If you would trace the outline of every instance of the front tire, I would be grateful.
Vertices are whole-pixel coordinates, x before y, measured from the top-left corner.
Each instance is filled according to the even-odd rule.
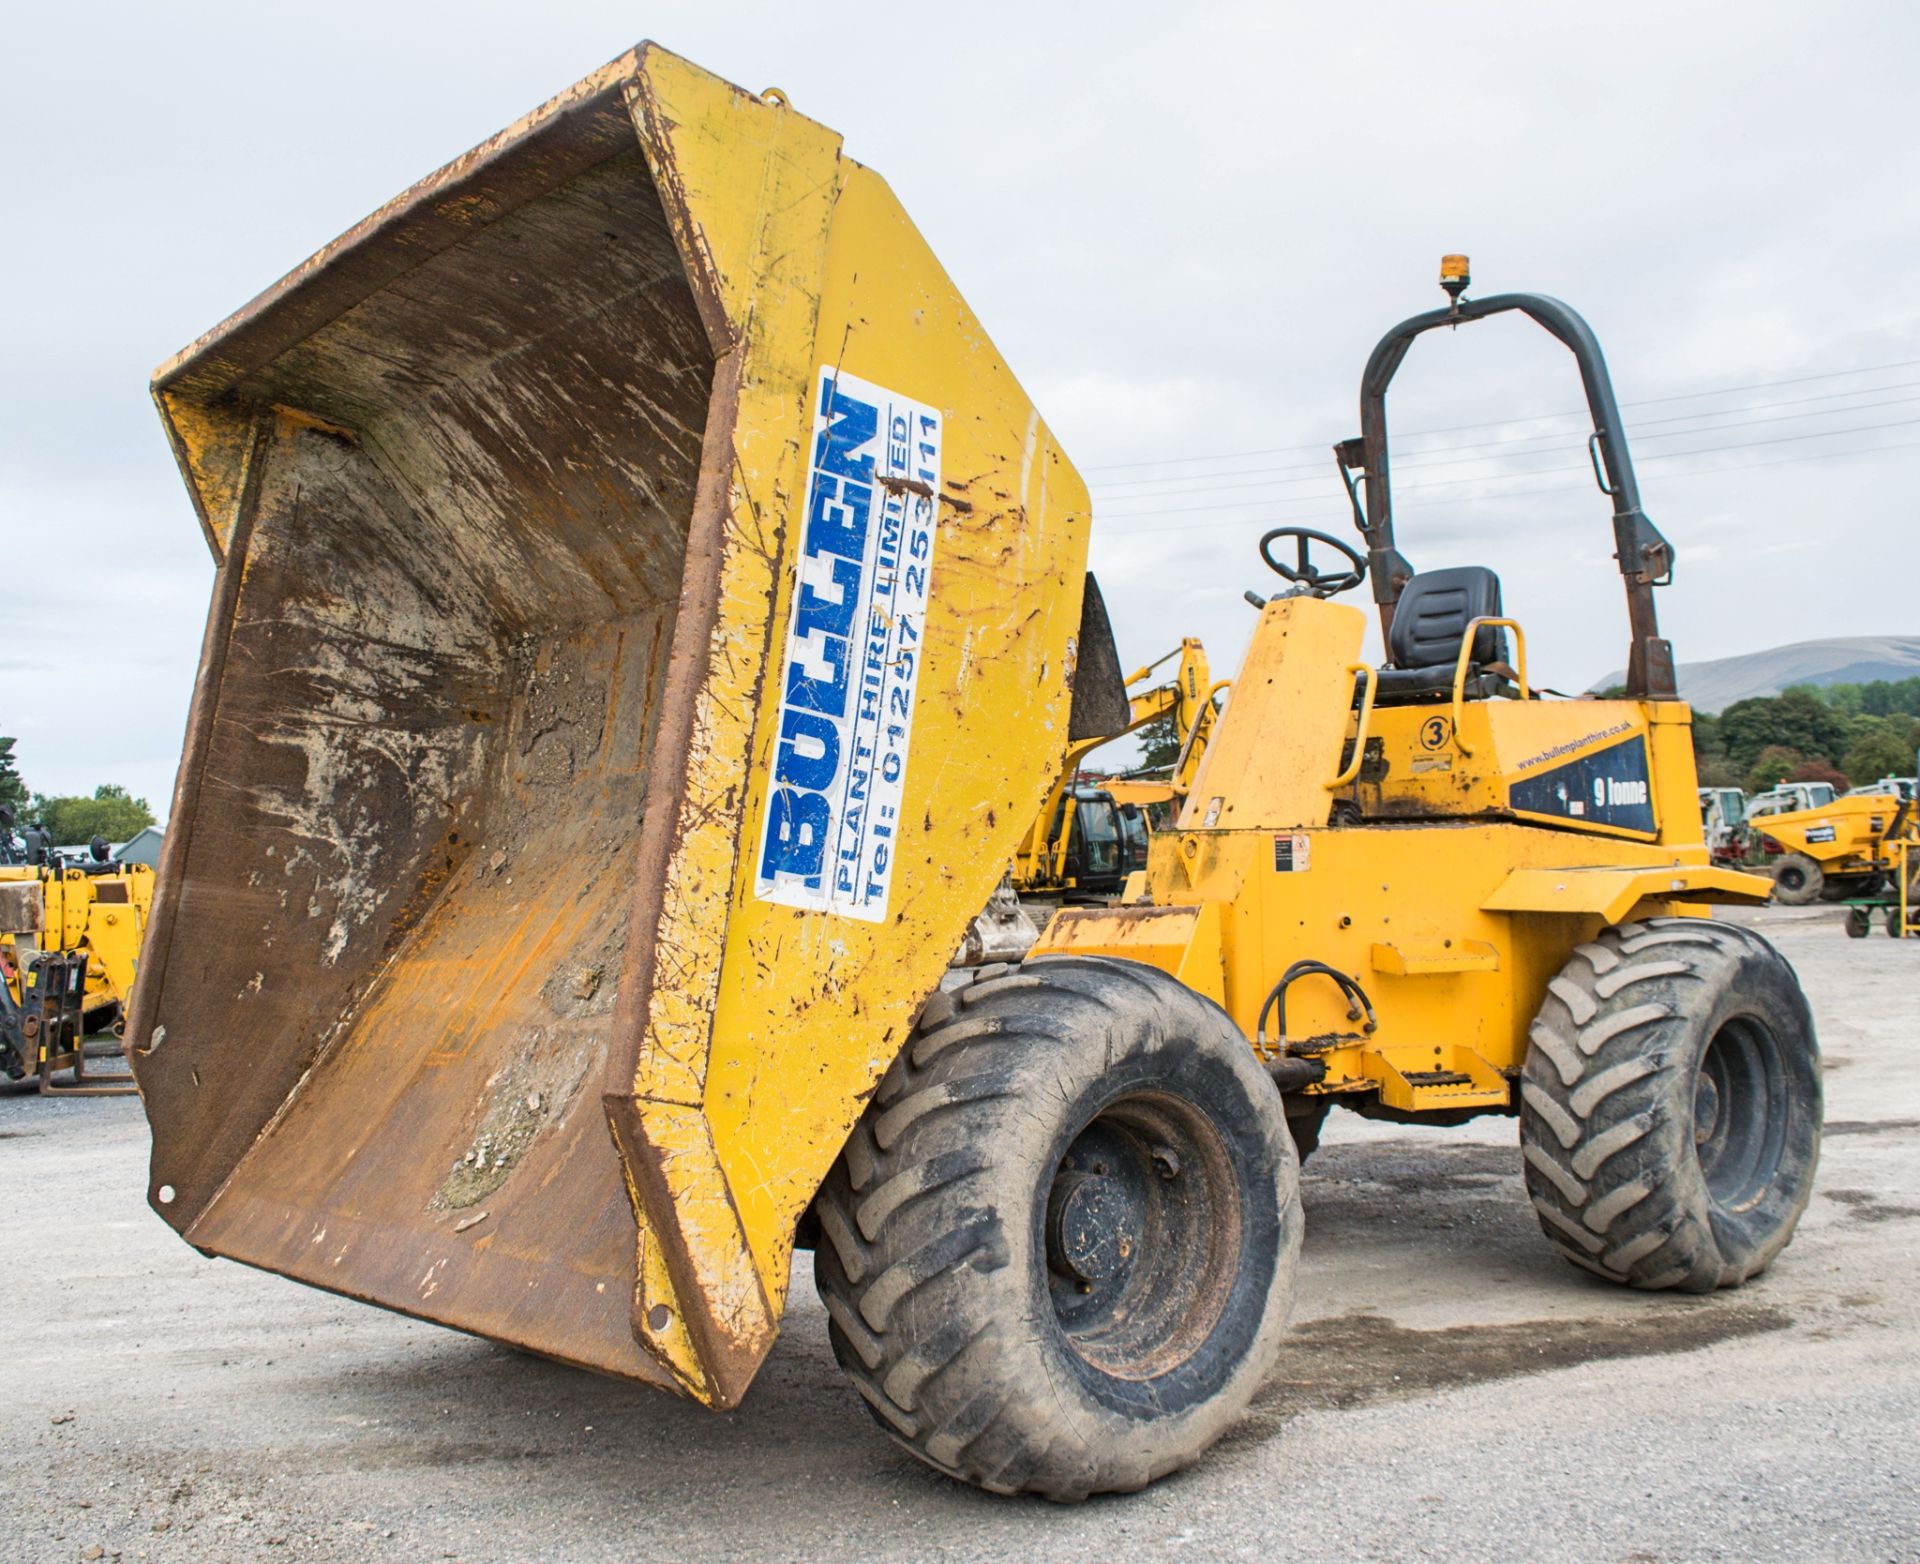
[[[837,1358],[883,1428],[915,1456],[949,1475],[999,1493],[1032,1491],[1060,1501],[1137,1488],[1196,1459],[1236,1420],[1274,1362],[1283,1334],[1302,1229],[1295,1156],[1278,1095],[1226,1014],[1156,969],[1106,958],[1044,958],[932,999],[820,1191],[815,1272]]]
[[[1779,904],[1791,906],[1809,905],[1819,900],[1825,888],[1826,877],[1822,866],[1810,856],[1799,852],[1792,852],[1783,857],[1776,866],[1774,876],[1774,900]]]
[[[1578,950],[1555,980],[1533,1028],[1522,1080],[1521,1134],[1527,1187],[1547,1237],[1568,1259],[1604,1277],[1643,1288],[1703,1292],[1740,1283],[1761,1272],[1788,1242],[1809,1200],[1819,1147],[1822,1107],[1819,1054],[1809,1007],[1790,966],[1750,929],[1698,919],[1660,919],[1605,931]]]

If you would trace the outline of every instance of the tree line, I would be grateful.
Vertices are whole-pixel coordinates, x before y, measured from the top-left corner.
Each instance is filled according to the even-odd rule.
[[[96,788],[92,796],[32,794],[23,780],[15,756],[15,737],[0,736],[0,804],[11,811],[18,826],[34,826],[46,831],[57,845],[81,845],[97,834],[113,842],[124,842],[156,821],[146,799],[131,796],[124,787],[108,783]]]
[[[1701,785],[1763,791],[1786,781],[1826,781],[1839,788],[1868,784],[1890,775],[1914,775],[1920,738],[1920,675],[1900,680],[1818,686],[1790,685],[1779,696],[1751,698],[1733,703],[1718,715],[1694,713],[1693,741]]]

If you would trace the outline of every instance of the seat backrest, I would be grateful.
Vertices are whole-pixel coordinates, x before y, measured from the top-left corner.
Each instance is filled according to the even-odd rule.
[[[1389,656],[1394,667],[1405,669],[1454,664],[1469,622],[1477,618],[1502,616],[1500,583],[1494,572],[1484,567],[1464,566],[1419,573],[1405,583],[1396,605],[1389,638]],[[1470,663],[1480,665],[1505,659],[1505,634],[1495,626],[1477,632]]]

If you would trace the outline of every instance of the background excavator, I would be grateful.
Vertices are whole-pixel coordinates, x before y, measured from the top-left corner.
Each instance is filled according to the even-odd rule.
[[[1043,903],[1104,900],[1125,894],[1128,877],[1145,872],[1155,811],[1163,815],[1184,799],[1205,753],[1229,681],[1213,681],[1202,641],[1189,636],[1175,649],[1126,676],[1127,704],[1124,724],[1107,733],[1081,739],[1067,746],[1061,777],[1053,784],[1016,852],[1011,871],[1013,890],[1023,899]],[[1170,766],[1116,777],[1082,779],[1081,762],[1100,748],[1161,718],[1168,718],[1178,750]],[[1178,658],[1173,678],[1144,688],[1159,668]]]

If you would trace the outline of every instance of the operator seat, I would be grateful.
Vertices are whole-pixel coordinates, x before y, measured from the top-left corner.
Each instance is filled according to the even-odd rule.
[[[1451,699],[1456,662],[1467,627],[1474,619],[1502,616],[1501,591],[1498,575],[1485,567],[1465,566],[1418,573],[1406,582],[1397,601],[1388,640],[1389,664],[1378,671],[1376,705],[1404,705]],[[1496,693],[1510,674],[1505,631],[1489,625],[1476,632],[1463,691],[1467,699],[1485,699]]]

